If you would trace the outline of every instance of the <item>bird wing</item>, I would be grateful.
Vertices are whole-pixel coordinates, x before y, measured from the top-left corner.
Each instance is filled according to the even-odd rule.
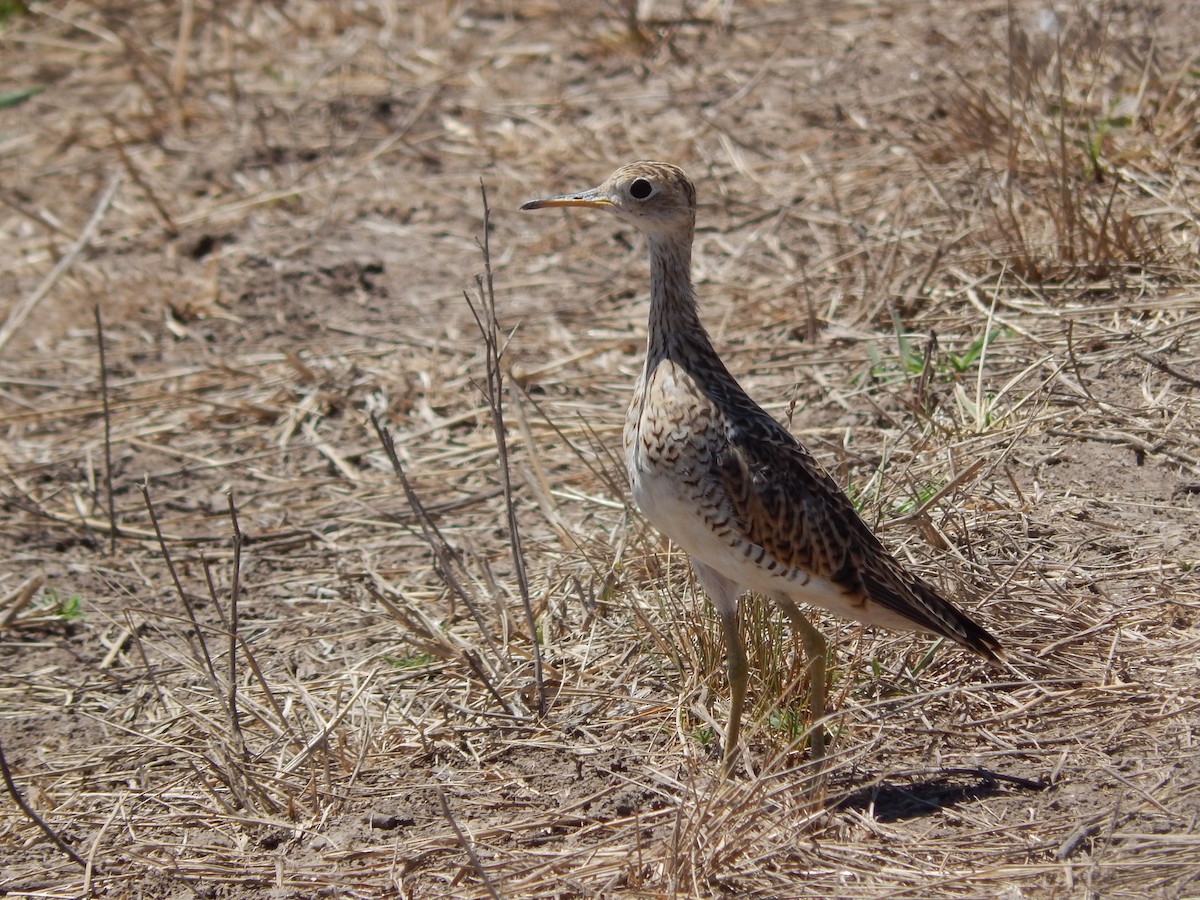
[[[835,583],[849,596],[865,598],[913,622],[917,627],[952,639],[989,658],[996,659],[1001,651],[998,641],[919,578],[907,571],[885,548],[860,517],[844,492],[809,452],[795,438],[765,412],[756,408],[753,414],[729,425],[726,444],[716,456],[716,467],[739,528],[745,539],[760,547],[781,567],[806,571]]]

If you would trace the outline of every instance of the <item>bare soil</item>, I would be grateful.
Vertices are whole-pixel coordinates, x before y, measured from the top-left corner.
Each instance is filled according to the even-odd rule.
[[[981,2],[247,3],[0,3],[0,745],[13,783],[0,797],[0,895],[35,898],[481,897],[1200,898],[1200,232],[1200,17],[1194,4]],[[803,656],[778,613],[746,599],[755,676],[744,766],[722,782],[715,738],[727,699],[719,634],[681,556],[631,508],[618,458],[620,425],[644,344],[647,268],[639,237],[607,216],[516,212],[523,200],[590,186],[634,158],[666,158],[689,170],[701,192],[694,267],[705,319],[731,371],[845,483],[887,544],[1002,638],[1011,666],[997,670],[955,648],[821,618],[833,655],[832,759],[822,775],[806,759]],[[485,263],[491,263],[503,385],[488,395],[486,342],[472,310],[487,310]],[[394,438],[403,487],[371,417]]]

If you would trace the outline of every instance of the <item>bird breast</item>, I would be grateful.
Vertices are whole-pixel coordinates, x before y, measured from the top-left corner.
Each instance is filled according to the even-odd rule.
[[[702,557],[710,552],[714,541],[727,547],[734,537],[732,527],[733,512],[715,475],[715,459],[726,441],[725,426],[718,410],[699,390],[687,373],[673,362],[665,359],[638,381],[623,433],[627,472],[635,501],[650,522],[691,555]]]

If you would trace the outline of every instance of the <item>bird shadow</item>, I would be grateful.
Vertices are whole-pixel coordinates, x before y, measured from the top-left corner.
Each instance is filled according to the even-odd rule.
[[[829,809],[869,811],[874,820],[883,823],[914,819],[966,801],[976,801],[1000,794],[1010,794],[1014,789],[1023,792],[1039,792],[1050,788],[1051,784],[976,768],[947,768],[928,773],[929,777],[903,785],[885,781],[872,783],[830,800]]]

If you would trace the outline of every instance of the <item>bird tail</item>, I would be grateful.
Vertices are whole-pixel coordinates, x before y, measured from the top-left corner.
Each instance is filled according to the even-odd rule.
[[[919,578],[913,577],[913,587],[925,602],[923,604],[930,614],[928,625],[931,631],[949,638],[970,650],[994,663],[1002,663],[1006,658],[1006,653],[999,640],[986,629],[943,597],[929,585]]]

